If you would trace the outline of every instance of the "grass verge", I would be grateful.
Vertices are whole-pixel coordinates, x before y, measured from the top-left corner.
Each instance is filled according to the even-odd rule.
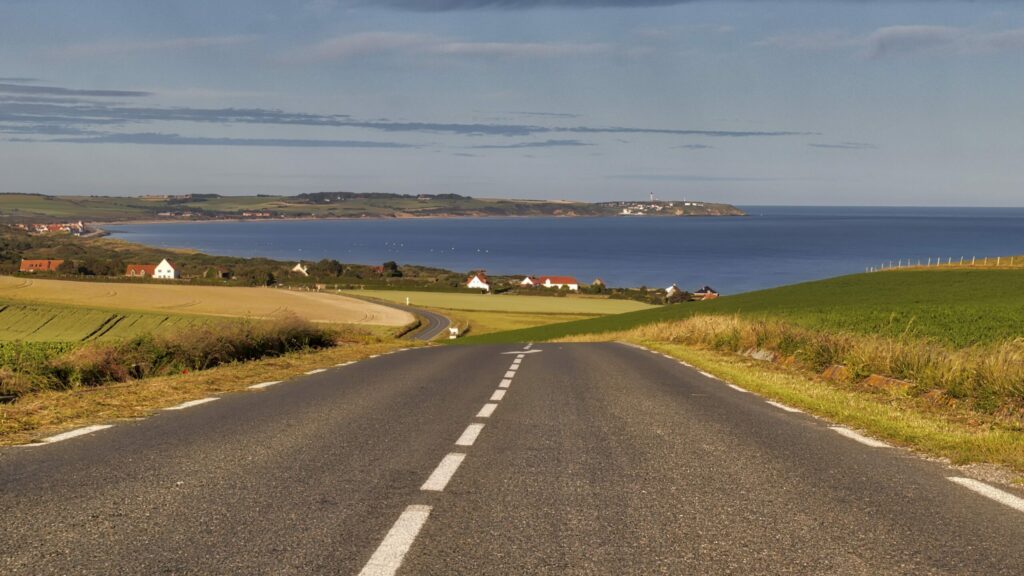
[[[199,372],[143,379],[91,388],[84,387],[60,391],[51,390],[29,393],[8,404],[0,404],[0,445],[24,444],[57,433],[61,430],[99,422],[143,417],[157,410],[190,400],[220,393],[242,390],[254,383],[293,378],[311,369],[325,367],[412,345],[408,342],[367,336],[321,350],[305,350],[265,359],[226,364]]]

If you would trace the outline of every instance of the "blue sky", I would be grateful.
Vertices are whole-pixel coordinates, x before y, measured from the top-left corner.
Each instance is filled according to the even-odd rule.
[[[294,193],[334,190],[465,194],[474,196],[598,200],[658,197],[703,199],[741,204],[1024,205],[1024,73],[1024,8],[1012,2],[750,1],[474,0],[142,1],[0,0],[0,191],[61,194]]]

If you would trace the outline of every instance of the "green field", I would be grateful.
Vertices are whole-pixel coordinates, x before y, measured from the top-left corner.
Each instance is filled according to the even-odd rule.
[[[211,321],[204,318],[180,315],[152,314],[68,306],[47,305],[43,306],[12,304],[0,304],[0,341],[43,342],[80,342],[98,340],[125,339],[144,334],[167,333],[179,331]]]
[[[915,270],[854,275],[725,297],[714,301],[688,303],[618,315],[468,338],[460,342],[468,343],[537,341],[574,335],[617,331],[655,322],[684,318],[697,314],[738,314],[751,318],[772,317],[813,329],[840,330],[885,336],[926,338],[958,347],[1024,338],[1024,270],[983,270],[949,269],[945,270]]]
[[[448,310],[455,310],[545,314],[608,315],[654,308],[647,304],[630,300],[618,300],[596,297],[577,297],[573,296],[559,297],[477,294],[388,290],[354,290],[341,292],[345,294],[405,304],[408,297],[411,306]]]

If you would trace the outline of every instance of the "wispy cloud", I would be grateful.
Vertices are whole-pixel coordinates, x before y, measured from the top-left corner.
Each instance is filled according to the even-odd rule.
[[[877,149],[877,146],[869,143],[857,142],[842,142],[840,143],[809,143],[807,146],[815,148],[830,149],[853,150],[870,150]]]
[[[110,134],[77,138],[62,138],[46,140],[48,142],[83,144],[124,144],[149,145],[229,146],[290,147],[313,148],[383,148],[394,149],[419,147],[418,145],[390,142],[347,140],[334,140],[266,138],[190,137],[176,134],[154,133],[130,133],[128,134]]]
[[[899,25],[882,27],[867,34],[858,35],[837,31],[825,31],[808,34],[779,35],[760,41],[755,45],[807,51],[853,50],[870,59],[880,59],[894,56],[925,53],[942,54],[983,54],[1016,51],[1024,51],[1024,28],[990,31],[968,28],[928,25]]]
[[[534,148],[571,147],[579,147],[594,146],[592,144],[576,140],[569,139],[565,140],[550,139],[545,141],[523,142],[507,144],[489,144],[469,146],[468,148],[475,149],[511,149]]]
[[[609,45],[597,43],[537,42],[478,42],[454,40],[423,34],[384,32],[366,32],[328,39],[312,45],[298,48],[285,55],[282,60],[293,62],[308,62],[341,61],[358,57],[400,54],[406,55],[461,56],[523,58],[547,58],[599,54],[612,50]]]
[[[671,147],[674,149],[685,149],[696,150],[711,149],[715,147],[703,144],[685,144]]]
[[[101,97],[109,97],[126,98],[150,96],[150,92],[119,90],[92,90],[74,89],[59,87],[18,84],[10,82],[0,83],[0,93],[66,96]]]
[[[251,35],[232,35],[228,36],[187,37],[158,40],[123,41],[109,41],[69,45],[55,50],[51,53],[60,57],[90,57],[135,54],[142,52],[169,51],[182,51],[206,48],[235,46],[255,41],[259,37]]]

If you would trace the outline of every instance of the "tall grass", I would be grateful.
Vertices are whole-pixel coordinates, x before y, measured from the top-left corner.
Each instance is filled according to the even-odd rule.
[[[1024,406],[1024,338],[1000,343],[959,348],[919,338],[874,336],[848,332],[818,331],[771,319],[745,319],[739,316],[701,315],[677,321],[643,325],[627,332],[627,336],[641,340],[674,342],[724,351],[741,353],[754,349],[770,350],[803,368],[817,372],[836,364],[846,366],[853,380],[859,380],[872,374],[879,374],[911,382],[910,394],[919,395],[936,391],[965,402],[975,409],[987,412],[1003,410],[1020,411]]]
[[[335,344],[335,334],[330,330],[295,317],[271,322],[241,322],[203,325],[189,331],[167,335],[145,335],[118,342],[95,342],[86,344],[40,362],[10,366],[0,373],[0,395],[18,395],[45,389],[65,389],[83,386],[94,386],[155,376],[203,370],[227,363],[251,360],[306,349],[330,347]]]

